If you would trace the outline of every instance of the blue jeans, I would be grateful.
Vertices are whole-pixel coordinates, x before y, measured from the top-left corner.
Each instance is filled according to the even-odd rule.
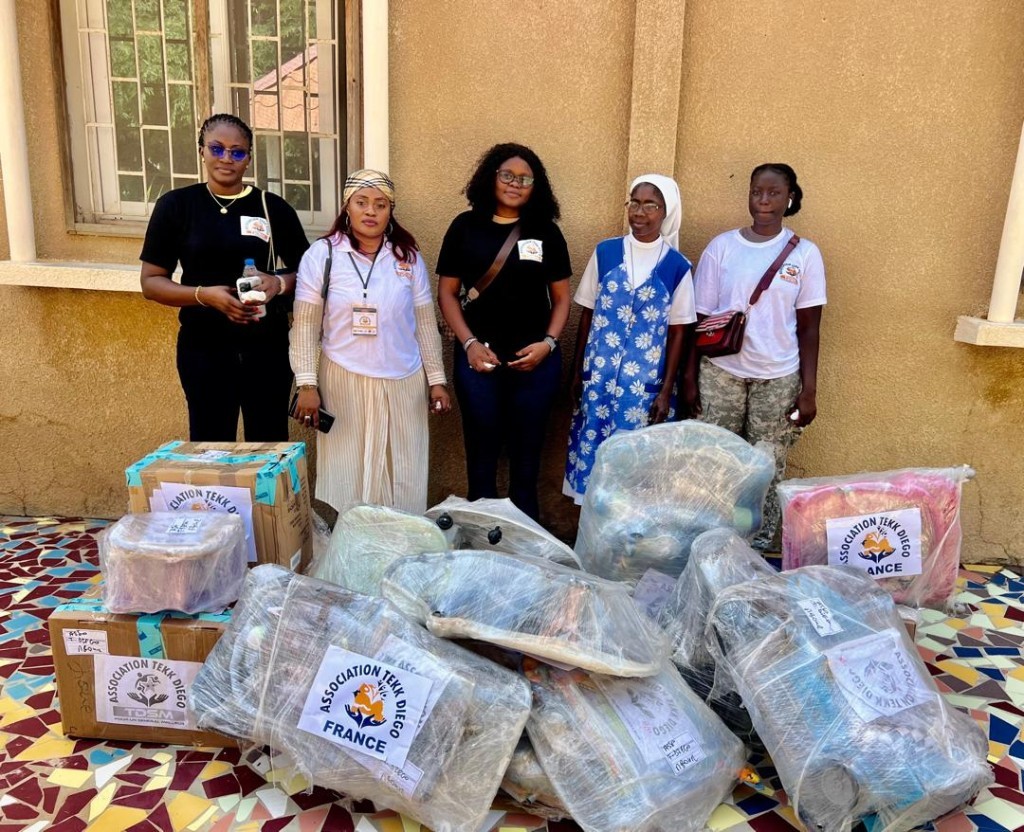
[[[534,519],[540,518],[537,491],[541,455],[548,417],[560,387],[560,355],[555,352],[529,373],[511,370],[503,366],[490,373],[478,373],[470,367],[465,352],[456,345],[454,359],[454,384],[462,415],[467,468],[468,500],[497,497],[497,466],[502,449],[507,449],[509,461],[509,497],[517,507]]]

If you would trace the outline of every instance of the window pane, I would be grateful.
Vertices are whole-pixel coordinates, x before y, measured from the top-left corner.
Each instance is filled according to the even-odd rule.
[[[251,4],[252,26],[252,35],[257,36],[262,35],[273,36],[277,35],[276,4],[273,0],[252,0]]]
[[[112,82],[113,91],[117,162],[117,168],[122,171],[142,171],[142,150],[139,132],[138,107],[138,90],[135,82]]]
[[[140,80],[147,84],[164,84],[164,73],[162,39],[159,35],[140,35],[137,39],[139,54],[139,68]]]
[[[166,38],[181,41],[185,41],[189,39],[188,12],[185,2],[165,2],[164,7],[164,33]]]
[[[110,46],[111,74],[116,77],[136,78],[136,70],[134,40],[130,39],[121,39],[117,40],[111,39]]]
[[[191,87],[180,85],[169,86],[171,121],[171,144],[175,174],[191,173],[198,174],[197,131]]]
[[[308,185],[286,184],[284,197],[296,211],[308,211],[311,209],[310,200],[310,190]]]
[[[276,87],[278,62],[277,45],[276,41],[254,41],[252,45],[252,59],[254,83],[257,89],[263,89]]]
[[[120,199],[125,202],[145,202],[145,190],[143,177],[140,175],[131,175],[121,174],[119,177],[119,189]]]
[[[308,141],[305,133],[293,134],[285,134],[283,141],[285,169],[285,178],[289,180],[309,180],[309,164]]]
[[[190,46],[185,43],[174,43],[168,42],[166,46],[167,56],[167,75],[170,80],[179,81],[190,81],[192,76],[190,61]]]
[[[170,189],[170,152],[167,132],[161,130],[143,130],[146,156],[145,172],[147,181],[147,202],[155,202],[158,197]]]
[[[306,37],[303,12],[304,0],[280,0],[281,40],[281,48],[282,58],[286,60],[302,53],[306,46]]]
[[[137,29],[141,31],[160,31],[162,27],[160,19],[160,5],[159,0],[135,0],[135,21]],[[130,0],[119,0],[124,6],[131,6]]]
[[[257,92],[254,105],[254,120],[251,126],[255,129],[277,131],[281,129],[278,119],[279,112],[278,97],[275,93],[265,93]]]
[[[164,86],[143,85],[142,90],[142,121],[148,125],[167,125],[167,103]]]
[[[233,106],[232,111],[241,119],[251,126],[254,126],[254,119],[251,112],[250,103],[250,93],[248,88],[234,88],[232,91]]]
[[[134,37],[134,26],[132,18],[132,8],[131,3],[124,0],[107,0],[107,27],[110,37]]]

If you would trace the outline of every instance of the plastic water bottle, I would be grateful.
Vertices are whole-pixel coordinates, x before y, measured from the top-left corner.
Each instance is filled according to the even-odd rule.
[[[261,279],[255,265],[254,259],[246,258],[243,270],[242,277],[247,283],[247,292],[257,287],[261,284]],[[266,314],[266,308],[265,304],[258,304],[256,310],[255,319],[263,318]]]

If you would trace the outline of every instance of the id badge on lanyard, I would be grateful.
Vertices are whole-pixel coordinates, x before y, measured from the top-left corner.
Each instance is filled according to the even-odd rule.
[[[378,309],[376,305],[368,302],[367,297],[368,289],[374,266],[380,249],[374,255],[365,280],[351,252],[347,254],[360,280],[363,290],[363,301],[352,306],[352,334],[358,336],[378,336]]]

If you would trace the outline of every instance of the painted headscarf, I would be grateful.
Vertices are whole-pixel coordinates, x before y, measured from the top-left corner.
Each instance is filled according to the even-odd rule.
[[[349,174],[345,181],[343,189],[343,204],[347,204],[352,195],[360,189],[368,187],[380,190],[389,200],[393,209],[395,202],[395,186],[391,179],[383,172],[371,169],[362,169]]]
[[[630,186],[629,192],[631,195],[638,185],[646,183],[655,186],[661,193],[665,203],[666,215],[661,228],[661,235],[667,244],[674,249],[678,250],[678,240],[681,223],[681,214],[682,210],[680,190],[677,184],[672,178],[657,174],[645,174],[636,178]]]

